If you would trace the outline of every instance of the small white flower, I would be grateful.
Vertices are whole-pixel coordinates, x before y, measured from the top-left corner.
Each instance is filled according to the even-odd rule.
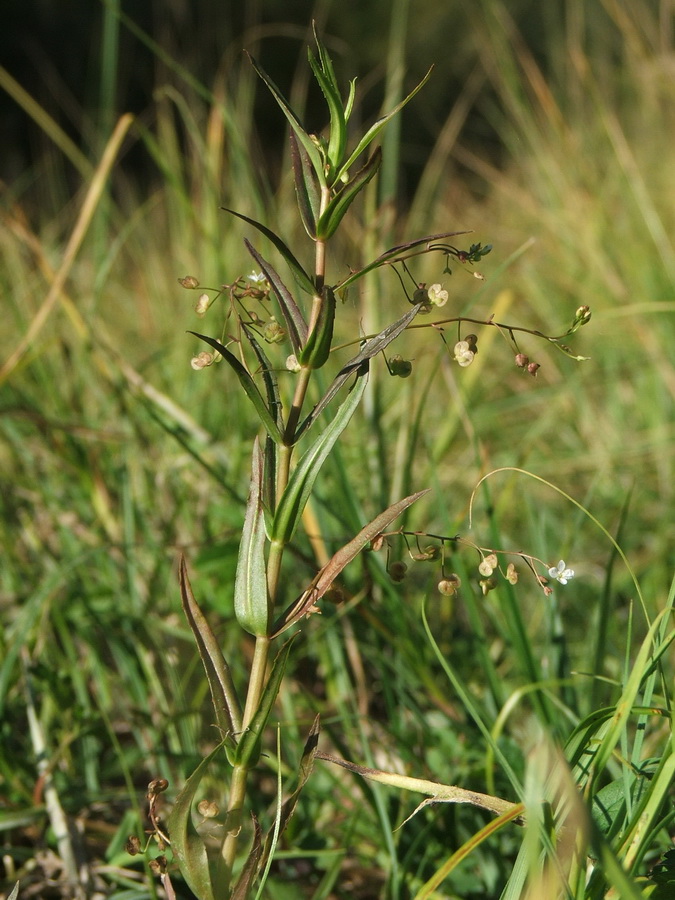
[[[199,297],[195,305],[194,310],[198,317],[203,317],[206,313],[212,301],[208,294],[202,293]]]
[[[574,577],[574,570],[567,568],[564,561],[560,560],[557,565],[558,566],[549,568],[548,573],[550,577],[555,579],[564,585],[571,579]]]
[[[258,272],[252,271],[247,277],[248,280],[255,284],[263,284],[266,280],[266,276],[262,272]]]
[[[448,292],[442,288],[442,285],[437,283],[430,286],[427,291],[427,295],[430,302],[435,306],[442,307],[448,300]]]
[[[463,340],[457,342],[454,347],[454,360],[462,367],[467,367],[472,363],[475,355],[475,352],[471,350],[468,342]]]

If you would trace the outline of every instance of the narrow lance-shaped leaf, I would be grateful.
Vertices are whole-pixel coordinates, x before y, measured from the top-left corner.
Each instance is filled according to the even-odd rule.
[[[320,194],[315,173],[305,149],[298,141],[293,131],[290,131],[290,137],[291,157],[297,201],[303,225],[307,233],[312,240],[316,240],[316,223],[320,213]]]
[[[266,391],[268,407],[279,429],[283,430],[282,404],[278,386],[278,382],[272,365],[252,331],[246,324],[242,322],[242,328],[259,362],[262,376]]]
[[[377,171],[382,161],[381,148],[377,149],[363,167],[346,186],[339,191],[331,201],[317,223],[317,239],[322,240],[327,240],[333,235],[351,204],[363,188],[373,177]]]
[[[357,373],[357,380],[350,393],[338,410],[334,418],[311,447],[304,454],[293,473],[279,501],[272,525],[270,539],[284,544],[290,541],[299,521],[320,470],[338,438],[347,425],[362,398],[367,382],[367,364]]]
[[[299,357],[299,362],[304,366],[314,369],[320,369],[327,361],[331,350],[336,307],[335,294],[330,287],[324,286],[322,302],[316,323],[306,342]]]
[[[280,308],[294,352],[297,355],[307,339],[308,327],[302,314],[291,294],[275,270],[245,238],[245,244],[249,252],[262,271],[273,290]]]
[[[433,69],[433,65],[427,72],[425,76],[411,92],[396,107],[383,117],[379,118],[363,136],[350,156],[341,168],[337,175],[337,179],[341,179],[344,173],[348,171],[358,158],[362,152],[366,149],[388,122],[406,105],[427,82]]]
[[[368,273],[384,265],[397,263],[419,253],[417,248],[425,244],[430,245],[437,241],[454,236],[471,233],[470,231],[455,231],[426,236],[394,247],[389,249],[363,268],[351,274],[334,286],[334,291],[343,290]],[[421,252],[427,252],[428,248]]]
[[[364,342],[360,352],[343,366],[324,396],[316,405],[298,428],[297,434],[298,438],[311,426],[318,416],[332,400],[352,374],[356,370],[364,363],[383,350],[410,324],[419,311],[419,304],[410,308],[400,319],[388,326],[376,336]]]
[[[350,81],[348,98],[345,107],[344,111],[345,119],[348,123],[354,106],[355,97],[356,93],[356,78]]]
[[[229,208],[220,207],[225,211],[245,221],[270,240],[282,256],[291,269],[296,280],[302,289],[311,295],[315,290],[314,285],[311,279],[292,252],[281,238],[263,224],[241,213]]]
[[[331,59],[324,44],[318,34],[315,23],[313,23],[313,32],[318,52],[320,66],[315,67],[312,63],[312,55],[309,56],[310,63],[328,104],[330,116],[330,129],[328,147],[328,161],[334,173],[343,162],[347,143],[346,117],[341,98],[339,85],[336,77]]]
[[[323,173],[323,163],[318,148],[306,131],[279,89],[273,81],[250,54],[247,54],[255,71],[271,92],[290,124],[295,133],[307,152],[317,175],[321,183],[325,185],[325,179]]]
[[[248,900],[251,891],[251,887],[256,877],[259,867],[259,862],[262,851],[262,830],[255,813],[251,812],[254,832],[252,845],[247,856],[236,884],[229,897],[229,900]]]
[[[291,607],[275,622],[272,636],[276,637],[292,625],[315,610],[315,605],[330,588],[339,574],[363,549],[371,541],[385,530],[392,521],[428,491],[422,490],[399,501],[389,507],[369,523],[350,541],[340,549],[318,573],[311,584]]]
[[[231,745],[234,741],[234,736],[241,731],[241,710],[229,667],[223,655],[218,642],[194,597],[187,572],[185,557],[181,555],[179,566],[179,577],[181,597],[183,609],[195,639],[208,682],[217,723],[222,735],[227,736]]]
[[[298,783],[294,791],[283,804],[279,818],[279,827],[276,836],[277,840],[283,833],[293,815],[297,805],[300,794],[310,776],[317,751],[320,728],[320,718],[318,714],[314,720],[307,737],[304,748],[298,775]],[[264,851],[259,864],[262,869],[265,865],[273,845],[274,825],[266,836]]]
[[[253,404],[263,425],[272,439],[278,444],[282,443],[283,438],[275,420],[275,416],[267,406],[257,386],[243,364],[225,346],[215,339],[202,334],[190,331],[190,333],[207,343],[219,352],[235,372],[245,392]]]
[[[192,805],[197,791],[210,763],[216,755],[222,751],[222,745],[218,745],[199,765],[189,778],[176,798],[168,820],[172,851],[179,864],[181,872],[191,890],[199,900],[215,900],[212,884],[212,878],[206,848],[203,840],[196,830],[192,821]]]
[[[256,764],[259,758],[261,750],[261,737],[279,690],[284,675],[293,638],[292,638],[282,646],[274,661],[270,675],[263,691],[259,706],[249,726],[240,739],[237,748],[236,764],[244,768],[250,768]]]
[[[332,183],[343,161],[347,140],[346,124],[342,102],[332,71],[332,66],[329,61],[330,71],[328,75],[324,70],[327,55],[324,49],[319,44],[320,62],[317,62],[310,50],[308,50],[308,60],[326,101],[329,111],[330,118],[328,147],[326,152],[329,166],[329,183]]]
[[[244,322],[242,324],[243,329],[260,363],[267,394],[268,406],[274,417],[279,429],[283,431],[282,405],[278,387],[278,383],[271,364],[252,332]],[[276,505],[276,444],[268,434],[265,440],[264,463],[263,467],[264,475],[263,500],[263,507],[267,509],[274,509]]]
[[[262,500],[263,478],[263,457],[258,440],[256,436],[253,449],[250,485],[236,572],[234,592],[234,604],[235,614],[239,625],[251,634],[259,637],[267,634],[269,623],[269,609],[264,550],[265,544],[265,532]]]

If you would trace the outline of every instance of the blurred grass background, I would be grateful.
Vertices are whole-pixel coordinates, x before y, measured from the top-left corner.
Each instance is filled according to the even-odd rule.
[[[0,665],[0,820],[7,859],[20,867],[53,852],[27,713],[33,706],[62,802],[83,833],[97,888],[150,897],[155,890],[122,851],[127,834],[140,826],[137,804],[151,776],[179,785],[214,738],[200,668],[179,610],[174,559],[186,551],[199,598],[220,628],[225,652],[235,669],[247,651],[231,621],[231,597],[254,419],[224,371],[193,372],[188,361],[199,348],[186,329],[219,331],[221,313],[199,323],[177,278],[190,273],[214,288],[252,269],[241,240],[249,232],[219,209],[229,205],[278,229],[291,245],[304,237],[295,220],[284,123],[240,52],[247,47],[319,130],[324,125],[304,65],[309,21],[316,18],[342,79],[360,77],[359,120],[367,122],[396,102],[434,62],[434,77],[383,140],[388,163],[330,260],[334,278],[399,241],[445,230],[473,229],[467,240],[494,244],[478,282],[461,269],[444,278],[434,259],[414,273],[421,280],[446,282],[449,311],[562,334],[580,305],[590,305],[594,318],[571,345],[590,361],[575,363],[532,338],[521,349],[542,364],[536,379],[522,375],[496,331],[481,331],[475,365],[458,371],[438,337],[426,328],[405,333],[394,350],[414,360],[414,375],[404,383],[377,365],[359,427],[347,433],[313,511],[330,550],[400,494],[430,486],[434,492],[407,522],[413,527],[569,562],[578,574],[551,609],[533,582],[518,585],[517,605],[500,592],[474,597],[474,557],[454,552],[448,564],[468,585],[460,600],[435,599],[439,568],[415,563],[402,586],[390,583],[380,559],[355,564],[344,580],[351,602],[309,623],[282,706],[284,757],[294,759],[315,709],[338,751],[367,764],[376,745],[381,766],[484,789],[484,748],[427,647],[419,616],[424,595],[435,637],[490,717],[533,675],[516,638],[524,633],[541,675],[596,674],[559,695],[572,717],[605,700],[622,666],[635,591],[604,534],[552,489],[513,473],[498,474],[478,493],[471,532],[466,517],[471,492],[482,475],[502,465],[525,468],[569,492],[618,538],[640,580],[651,616],[664,607],[672,574],[675,365],[675,98],[674,9],[671,1],[573,0],[561,4],[479,1],[332,3],[171,4],[137,10],[113,0],[61,8],[47,2],[7,13],[15,35],[1,70],[0,291],[3,303],[0,464],[2,661]],[[441,809],[390,835],[411,808],[367,786],[357,804],[352,783],[323,768],[291,829],[270,896],[298,896],[283,886],[300,878],[308,896],[404,896],[447,842],[470,834],[480,814]],[[396,280],[387,271],[348,298],[342,311],[345,339],[384,326],[404,311]],[[516,850],[506,837],[456,879],[451,896],[497,897]],[[115,126],[124,112],[135,114],[88,221],[80,217]],[[527,700],[505,738],[515,759],[543,721],[550,730],[565,729]],[[311,547],[299,541],[297,562],[311,579]],[[288,566],[289,600],[304,587],[297,566]],[[270,802],[275,786],[260,778],[260,803]],[[82,242],[71,245],[79,216]],[[635,639],[646,630],[636,614]]]

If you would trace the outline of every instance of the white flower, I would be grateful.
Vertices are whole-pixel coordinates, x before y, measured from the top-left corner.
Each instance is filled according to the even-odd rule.
[[[252,271],[247,277],[247,279],[255,284],[261,284],[266,281],[266,277],[263,273],[259,272]]]
[[[454,360],[462,367],[466,367],[471,364],[475,356],[475,352],[471,350],[468,342],[463,340],[456,343],[454,347]]]
[[[202,293],[199,297],[195,305],[194,310],[198,317],[203,317],[206,313],[212,301],[208,294]]]
[[[440,307],[444,305],[448,300],[448,292],[442,288],[442,285],[437,283],[430,286],[427,291],[427,295],[430,302],[434,305]]]
[[[555,579],[564,585],[572,578],[574,577],[574,570],[567,568],[564,561],[560,560],[557,565],[558,566],[549,568],[548,573],[550,577]]]

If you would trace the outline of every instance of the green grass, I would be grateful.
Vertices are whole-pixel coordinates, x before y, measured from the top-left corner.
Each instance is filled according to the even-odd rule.
[[[547,598],[521,563],[519,583],[481,595],[475,551],[448,543],[444,570],[459,574],[463,587],[454,599],[438,595],[439,562],[411,562],[400,539],[391,539],[391,558],[408,561],[408,577],[399,585],[388,578],[384,551],[359,558],[343,575],[344,601],[310,620],[295,644],[278,708],[283,789],[291,791],[305,736],[317,711],[322,717],[321,749],[363,765],[524,802],[527,826],[506,825],[477,840],[490,816],[471,805],[433,804],[399,827],[421,799],[317,761],[267,881],[266,897],[600,898],[641,896],[652,868],[671,844],[671,718],[673,563],[675,264],[672,88],[656,3],[637,16],[622,5],[570,4],[566,26],[543,20],[537,41],[518,38],[503,3],[483,0],[458,21],[475,52],[465,50],[464,90],[437,124],[438,140],[409,207],[393,219],[373,189],[331,265],[335,276],[400,240],[447,229],[474,228],[473,239],[495,244],[478,282],[458,266],[450,279],[432,266],[419,278],[446,281],[450,311],[561,333],[584,303],[593,309],[593,321],[569,342],[590,361],[576,363],[531,338],[521,348],[542,365],[535,380],[520,372],[496,330],[479,331],[479,355],[469,369],[458,369],[433,329],[412,329],[393,350],[415,361],[411,379],[394,379],[377,363],[356,430],[346,433],[314,503],[313,543],[301,536],[285,572],[289,603],[313,575],[320,537],[330,554],[389,502],[427,486],[433,493],[407,516],[406,527],[571,564],[578,576]],[[128,833],[144,833],[143,796],[152,777],[168,778],[170,798],[218,740],[200,664],[180,607],[174,563],[180,550],[187,555],[194,587],[241,685],[250,649],[234,623],[231,601],[255,419],[223,369],[190,370],[197,344],[185,330],[220,331],[219,311],[200,323],[176,277],[192,274],[213,287],[252,270],[241,240],[249,232],[218,209],[229,205],[278,227],[292,244],[292,183],[285,169],[277,184],[265,181],[246,141],[256,128],[251,74],[233,63],[213,85],[192,84],[169,58],[173,73],[158,89],[154,109],[130,132],[154,166],[150,185],[135,183],[119,158],[52,310],[0,387],[1,607],[5,629],[0,648],[0,821],[7,885],[45,879],[45,847],[62,858],[70,844],[53,833],[59,804],[81,829],[92,884],[118,898],[158,896],[157,881],[123,849]],[[41,165],[2,191],[0,286],[4,302],[3,360],[14,353],[53,287],[105,140],[89,147],[72,190],[73,150],[57,131]],[[345,338],[383,326],[402,312],[395,277],[386,271],[341,307]],[[272,822],[277,764],[272,733],[250,801]],[[501,157],[483,153],[464,117],[474,107],[500,141]],[[108,20],[100,97],[109,97],[115,61],[113,20]],[[568,825],[557,844],[547,821],[547,807]],[[218,800],[227,771],[216,770],[204,788]],[[391,149],[403,158],[416,147],[403,130]],[[45,793],[38,753],[41,740],[54,791]],[[469,529],[468,506],[480,478],[498,468],[477,490]],[[25,109],[49,133],[46,111]],[[452,856],[473,838],[476,847],[462,860]],[[401,51],[395,31],[389,36],[392,62]]]

